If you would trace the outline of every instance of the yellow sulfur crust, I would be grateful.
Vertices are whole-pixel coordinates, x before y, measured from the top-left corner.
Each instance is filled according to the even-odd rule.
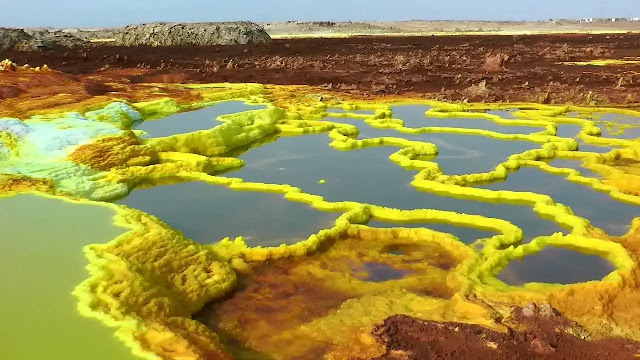
[[[329,289],[336,299],[348,295],[328,312],[302,322],[286,322],[277,334],[264,322],[242,335],[251,347],[280,359],[306,354],[314,343],[324,343],[335,360],[358,354],[377,354],[369,333],[371,326],[392,314],[402,313],[430,320],[475,323],[501,330],[496,314],[531,301],[549,302],[567,317],[580,323],[595,337],[614,335],[640,340],[639,236],[640,220],[634,221],[629,232],[621,238],[612,238],[548,196],[531,192],[497,191],[468,187],[473,184],[503,179],[522,166],[530,166],[602,192],[627,203],[639,205],[640,174],[616,165],[620,159],[636,159],[640,150],[637,141],[599,137],[601,131],[589,120],[564,115],[569,112],[615,112],[640,117],[632,110],[561,107],[530,104],[459,104],[405,100],[409,103],[431,105],[428,116],[475,118],[500,124],[539,126],[541,131],[531,134],[505,134],[486,130],[455,128],[408,128],[391,116],[390,102],[360,101],[308,96],[309,89],[294,97],[297,87],[213,84],[184,86],[183,90],[200,95],[197,103],[184,103],[170,98],[127,104],[147,121],[231,99],[266,105],[266,109],[221,116],[221,124],[211,129],[159,138],[139,139],[128,125],[121,133],[93,138],[59,159],[91,172],[86,181],[100,188],[118,186],[128,190],[150,183],[196,180],[238,191],[276,192],[289,201],[309,204],[316,209],[341,214],[333,227],[322,230],[295,244],[270,248],[248,247],[241,238],[225,239],[211,245],[197,244],[152,216],[119,204],[95,203],[116,210],[116,224],[130,230],[108,243],[85,248],[90,277],[75,289],[80,312],[115,328],[117,336],[139,356],[149,359],[221,359],[248,355],[238,348],[227,347],[210,328],[191,318],[208,303],[220,299],[235,288],[238,274],[246,274],[268,261],[277,262],[321,289]],[[540,216],[571,230],[566,235],[561,233],[538,237],[521,245],[522,230],[505,220],[431,209],[402,210],[353,202],[332,202],[287,184],[254,183],[215,174],[245,165],[230,153],[273,136],[302,136],[313,133],[326,133],[334,148],[347,151],[370,146],[389,146],[399,148],[388,159],[401,167],[418,171],[411,184],[416,190],[459,198],[529,206]],[[617,269],[600,281],[563,286],[531,283],[521,287],[508,286],[494,277],[510,262],[551,247],[562,247],[607,258]],[[501,140],[530,140],[540,147],[512,156],[488,172],[462,175],[445,175],[436,163],[421,158],[439,153],[436,144],[405,140],[400,135],[427,132],[481,135]],[[46,176],[29,176],[31,169],[25,164],[23,175],[0,176],[0,195],[32,191],[88,202],[71,187],[62,189]],[[468,246],[451,235],[422,228],[375,229],[364,225],[371,219],[399,223],[440,223],[492,231],[495,235]],[[342,266],[341,259],[360,264],[370,261],[411,272],[406,278],[376,283],[361,280],[366,271],[346,268],[330,272],[325,265]],[[345,114],[332,114],[359,119],[374,127],[394,129],[389,137],[357,140],[357,127],[323,121],[328,107],[343,107]],[[604,155],[577,151],[576,140],[555,136],[558,123],[582,126],[579,136],[586,143],[619,147]],[[601,174],[603,179],[583,177],[577,170],[551,166],[540,160],[555,157],[583,159],[585,167]],[[11,161],[24,160],[18,138],[0,131],[0,143],[8,148]],[[413,249],[406,258],[417,261],[409,266],[384,253],[392,246]],[[471,110],[492,110],[519,107],[515,120],[505,120],[496,115],[467,112]],[[232,332],[241,320],[232,310],[220,326]],[[109,123],[114,119],[102,114],[91,121]],[[372,115],[348,113],[358,109],[372,110]],[[37,122],[45,123],[58,115],[49,113]],[[282,306],[299,306],[294,299]],[[292,343],[288,350],[277,344]],[[336,339],[335,333],[349,334]]]

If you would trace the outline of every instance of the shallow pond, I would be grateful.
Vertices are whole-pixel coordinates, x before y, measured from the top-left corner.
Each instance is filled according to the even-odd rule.
[[[581,175],[585,177],[599,178],[603,177],[601,175],[586,168],[582,166],[583,160],[581,159],[568,159],[556,158],[549,161],[548,160],[548,164],[554,167],[561,168],[566,168],[578,170]]]
[[[117,202],[156,216],[174,229],[182,231],[186,237],[203,244],[214,243],[226,237],[234,238],[241,235],[249,246],[277,246],[283,243],[292,244],[303,240],[322,229],[333,227],[335,220],[340,214],[321,212],[305,204],[286,201],[280,194],[254,192],[232,191],[225,187],[212,185],[202,182],[185,182],[169,185],[162,185],[135,190],[127,197]]]
[[[581,126],[580,125],[572,124],[557,124],[556,132],[556,136],[566,138],[574,138],[578,135],[581,130]]]
[[[600,228],[611,235],[618,236],[624,235],[628,231],[633,218],[640,216],[640,207],[612,199],[608,194],[596,191],[586,186],[570,182],[563,176],[552,175],[535,168],[523,167],[516,172],[508,175],[506,181],[483,185],[479,187],[495,190],[530,191],[551,196],[554,201],[571,207],[574,213],[590,221],[592,225]]]
[[[323,196],[327,201],[354,201],[402,209],[428,208],[454,211],[462,213],[477,214],[506,219],[523,228],[526,239],[561,231],[555,223],[538,217],[529,206],[510,205],[463,200],[416,191],[410,184],[416,172],[405,170],[390,161],[387,156],[398,149],[394,147],[374,147],[349,151],[335,150],[328,145],[329,140],[325,134],[294,137],[283,137],[275,141],[251,150],[240,156],[247,164],[238,171],[228,173],[224,176],[238,177],[248,181],[281,184],[289,184],[309,193]],[[473,241],[476,236],[462,233],[459,237]],[[327,181],[323,184],[318,183],[321,179]]]
[[[3,323],[0,329],[3,358],[17,360],[50,359],[81,360],[92,359],[100,360],[127,359],[137,359],[124,344],[120,343],[113,334],[115,330],[104,325],[97,320],[83,317],[76,310],[77,300],[71,293],[77,285],[89,277],[85,267],[88,263],[82,247],[91,244],[108,242],[127,230],[112,225],[114,212],[106,207],[73,204],[60,200],[27,195],[20,195],[9,198],[0,199],[0,227],[2,231],[2,250],[0,254],[0,271],[3,275],[0,284],[1,297],[0,316]]]
[[[581,140],[577,139],[576,139],[579,147],[578,150],[584,152],[603,153],[607,153],[615,149],[615,148],[611,147],[595,145],[586,143]]]
[[[363,265],[363,270],[365,270],[368,275],[364,280],[374,282],[379,282],[400,279],[412,273],[407,270],[396,269],[386,264],[373,262],[365,262]]]
[[[582,114],[573,112],[566,114],[567,116],[587,119],[595,122],[595,124],[601,131],[601,136],[608,138],[633,139],[640,137],[640,118],[623,114],[607,113],[594,113]],[[560,127],[563,126],[563,132],[570,133],[575,133],[570,127],[577,127],[574,125],[563,124],[558,126],[558,131],[560,131]],[[575,134],[567,137],[573,137],[577,135],[577,131]]]
[[[566,138],[574,138],[578,135],[581,130],[581,126],[580,125],[572,124],[557,124],[556,132],[556,136]]]
[[[600,125],[602,137],[612,138],[627,139],[637,139],[640,135],[640,128],[636,127],[626,127],[610,126]]]
[[[415,141],[420,141],[434,144],[438,147],[439,153],[433,161],[437,162],[444,174],[462,174],[488,172],[492,170],[501,163],[507,160],[509,156],[539,147],[539,145],[528,141],[504,141],[482,136],[445,133],[433,133],[411,134],[402,133],[392,129],[381,129],[370,126],[362,120],[347,118],[324,118],[325,121],[355,125],[360,131],[358,138],[393,137],[402,138]]]
[[[176,134],[188,133],[194,131],[210,129],[216,125],[216,120],[218,116],[226,114],[231,114],[251,110],[263,109],[265,106],[248,105],[241,101],[227,101],[218,103],[214,105],[197,110],[179,113],[159,119],[142,122],[136,129],[145,131],[147,133],[146,137],[164,137]]]
[[[595,255],[587,255],[568,249],[551,247],[544,249],[537,254],[526,256],[521,260],[513,260],[498,274],[498,278],[508,284],[516,286],[531,282],[569,284],[602,279],[606,275],[615,270],[614,266],[605,259]]]
[[[640,118],[621,114],[603,114],[596,122],[597,126],[601,129],[602,136],[605,137],[625,139],[635,139],[640,137]]]
[[[574,138],[578,143],[578,150],[584,152],[605,153],[609,152],[615,149],[614,147],[602,146],[585,143],[582,139],[576,138],[581,130],[581,125],[563,124],[558,124],[556,136],[567,138]]]
[[[410,128],[433,127],[451,127],[475,129],[482,129],[501,133],[512,134],[528,134],[536,132],[543,131],[545,127],[537,126],[504,125],[485,119],[465,118],[461,117],[449,118],[426,117],[425,113],[429,108],[428,106],[418,105],[404,105],[402,106],[395,106],[391,108],[393,117],[404,121],[404,126]],[[507,110],[498,112],[491,111],[487,113],[493,113],[497,115],[510,114]]]
[[[599,121],[611,122],[617,124],[636,125],[640,125],[640,118],[638,117],[628,115],[624,114],[608,113],[604,113],[596,119]]]

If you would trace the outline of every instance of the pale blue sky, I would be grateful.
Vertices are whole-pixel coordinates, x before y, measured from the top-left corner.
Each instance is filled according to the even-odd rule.
[[[379,20],[442,19],[461,20],[465,19],[484,20],[544,20],[552,18],[611,17],[631,17],[640,16],[640,0],[354,0],[133,0],[30,0],[26,1],[0,0],[0,27],[50,26],[59,27],[81,27],[115,26],[133,23],[156,21],[220,21],[243,20],[260,21],[309,20]]]

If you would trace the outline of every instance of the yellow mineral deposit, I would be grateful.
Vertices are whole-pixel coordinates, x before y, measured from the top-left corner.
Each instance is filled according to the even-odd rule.
[[[618,238],[608,236],[548,196],[530,192],[498,191],[475,188],[470,185],[504,178],[522,166],[532,166],[638,206],[640,199],[632,190],[640,185],[637,168],[622,159],[637,159],[639,149],[637,140],[603,138],[592,121],[565,113],[612,112],[640,116],[631,110],[549,106],[532,104],[454,104],[420,100],[368,101],[316,95],[322,90],[302,87],[214,84],[209,85],[171,85],[174,99],[146,93],[139,102],[122,99],[108,111],[88,113],[103,108],[117,99],[80,100],[74,111],[104,128],[97,132],[67,133],[69,148],[54,151],[29,145],[37,132],[62,131],[53,120],[67,117],[73,105],[34,110],[37,99],[26,113],[40,116],[0,120],[0,167],[19,169],[0,178],[0,191],[3,196],[26,192],[62,197],[82,203],[114,200],[145,181],[167,179],[197,180],[234,190],[272,192],[321,210],[341,213],[333,227],[322,230],[295,244],[270,248],[249,247],[240,239],[224,239],[212,245],[197,244],[152,216],[121,205],[100,203],[116,212],[115,225],[128,230],[107,243],[86,246],[89,276],[74,289],[80,314],[102,321],[138,356],[149,359],[225,359],[248,351],[233,345],[222,345],[231,333],[243,338],[247,347],[277,358],[292,358],[320,347],[337,359],[356,355],[380,353],[369,334],[372,325],[390,315],[401,313],[432,320],[466,322],[502,329],[493,318],[510,306],[545,300],[596,336],[617,335],[640,340],[639,220],[635,221],[627,234]],[[388,159],[401,167],[418,171],[411,185],[418,190],[459,198],[530,206],[541,217],[555,221],[570,232],[538,237],[522,245],[522,230],[505,220],[432,209],[402,210],[352,202],[331,202],[290,185],[246,182],[239,178],[217,176],[220,172],[244,166],[244,162],[229,153],[274,135],[297,136],[326,132],[333,148],[346,151],[370,146],[390,146],[398,149]],[[617,269],[600,281],[567,285],[530,283],[522,287],[508,286],[494,276],[510,262],[551,247],[562,247],[607,258]],[[472,134],[503,140],[526,140],[539,144],[539,148],[511,156],[489,172],[450,176],[423,156],[439,154],[436,144],[404,139],[402,135],[422,132]],[[131,128],[133,121],[150,121],[182,111],[197,109],[230,99],[265,105],[266,109],[220,116],[220,124],[207,130],[141,140]],[[261,278],[273,286],[307,282],[307,288],[293,286],[291,299],[253,298],[241,291],[239,308],[221,307],[220,335],[192,317],[208,303],[214,303],[235,289],[237,274],[247,274],[268,260],[286,270]],[[464,128],[407,128],[391,114],[390,105],[399,103],[430,105],[429,116],[475,118],[497,122],[540,126],[541,132],[525,135]],[[496,235],[481,242],[481,248],[472,248],[450,235],[421,228],[376,229],[361,225],[374,218],[382,221],[440,223],[494,231]],[[396,130],[387,137],[356,139],[357,127],[322,120],[330,106],[346,109],[338,115],[359,119],[374,127]],[[581,125],[580,138],[583,142],[617,147],[604,155],[577,151],[577,140],[555,136],[557,124]],[[574,169],[552,167],[542,160],[555,157],[582,159],[585,165],[603,175],[602,179],[583,177]],[[372,281],[369,266],[383,266],[403,273],[401,278],[378,282]],[[323,301],[327,311],[302,315],[295,310],[305,301]],[[496,110],[518,108],[515,121],[469,110]],[[254,312],[251,304],[273,301],[282,312]],[[391,251],[401,251],[414,262],[398,261]],[[311,299],[307,293],[326,293],[326,300]],[[372,111],[370,115],[348,112],[359,109]],[[158,90],[168,86],[154,83]],[[255,327],[243,327],[243,320]]]
[[[640,64],[640,58],[636,57],[629,57],[621,59],[598,59],[589,61],[573,62],[561,62],[560,64],[566,65],[587,66],[612,66],[631,65],[635,65]]]

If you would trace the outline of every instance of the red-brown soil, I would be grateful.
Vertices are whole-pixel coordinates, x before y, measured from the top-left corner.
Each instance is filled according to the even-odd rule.
[[[373,334],[386,349],[386,353],[374,360],[478,360],[536,360],[540,359],[587,360],[613,359],[620,360],[633,360],[640,349],[640,344],[628,340],[618,339],[587,340],[579,337],[587,335],[576,324],[557,314],[549,306],[546,312],[530,304],[528,309],[515,309],[513,320],[517,322],[517,326],[505,333],[498,332],[476,325],[423,321],[403,315],[396,315],[388,318],[374,328]]]
[[[159,82],[253,82],[266,84],[309,85],[360,96],[400,95],[434,97],[439,99],[481,101],[529,101],[545,103],[614,104],[622,105],[640,102],[640,65],[631,65],[602,67],[562,65],[557,62],[640,56],[640,34],[617,35],[441,36],[409,37],[358,37],[338,39],[298,39],[276,40],[270,45],[246,45],[167,48],[123,47],[98,47],[62,51],[1,53],[0,58],[9,58],[19,64],[29,63],[32,67],[47,64],[52,68],[76,76],[81,81],[88,77],[97,77],[102,81],[120,83]],[[110,89],[94,82],[83,85],[86,93],[99,94]],[[0,90],[4,97],[18,96],[23,89],[16,83]]]

